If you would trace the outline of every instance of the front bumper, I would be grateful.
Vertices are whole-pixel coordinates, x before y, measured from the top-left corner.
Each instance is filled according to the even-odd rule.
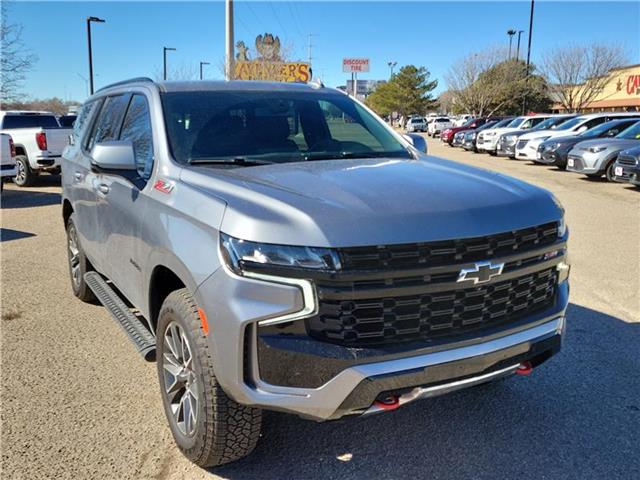
[[[227,394],[240,403],[267,409],[292,413],[315,420],[336,419],[346,415],[369,413],[375,410],[374,400],[388,391],[403,394],[413,390],[416,398],[463,387],[491,378],[493,373],[526,361],[538,365],[558,351],[565,326],[565,312],[568,302],[568,280],[558,284],[556,300],[552,306],[536,314],[509,325],[508,330],[498,328],[444,343],[428,342],[417,348],[409,344],[367,348],[344,347],[307,338],[261,335],[258,321],[295,314],[305,308],[307,294],[300,285],[286,284],[283,279],[250,278],[238,276],[224,268],[220,268],[199,287],[195,295],[197,303],[208,314],[211,331],[207,338],[213,353],[216,377]]]
[[[581,150],[579,151],[571,151],[567,159],[567,170],[574,172],[586,174],[596,174],[601,172],[601,165],[606,155],[606,152],[590,153],[592,152]]]
[[[516,147],[515,144],[509,144],[499,143],[496,152],[498,156],[503,157],[515,157],[515,151]]]
[[[622,183],[630,183],[637,186],[640,186],[640,165],[630,166],[632,165],[622,165],[619,163],[614,164],[614,181]]]
[[[479,135],[476,144],[476,148],[480,151],[492,152],[496,151],[497,147],[497,139],[495,135],[494,136],[484,137],[483,135]]]

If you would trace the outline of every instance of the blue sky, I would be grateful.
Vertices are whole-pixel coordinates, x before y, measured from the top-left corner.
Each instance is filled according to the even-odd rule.
[[[528,0],[509,2],[335,2],[284,1],[250,2],[235,0],[235,38],[252,46],[256,35],[269,32],[279,36],[283,44],[292,46],[292,56],[306,60],[308,36],[312,32],[314,73],[321,73],[327,86],[345,84],[346,75],[341,72],[341,60],[346,56],[371,58],[371,72],[360,77],[373,79],[388,78],[388,61],[426,66],[440,82],[438,92],[446,88],[443,76],[454,61],[470,52],[501,43],[508,45],[507,29],[524,30],[521,52],[525,52],[530,4]],[[224,3],[220,1],[200,2],[49,2],[16,2],[11,6],[10,19],[24,24],[23,38],[27,46],[40,57],[23,90],[33,98],[54,97],[82,100],[86,95],[86,83],[80,76],[88,76],[85,17],[92,16],[104,17],[108,23],[93,25],[95,87],[135,76],[154,76],[162,71],[162,46],[176,47],[178,51],[169,53],[169,67],[197,70],[199,61],[211,62],[204,72],[207,78],[221,78],[221,66],[224,54]],[[536,3],[533,33],[532,58],[534,62],[544,50],[563,44],[597,41],[621,43],[626,49],[631,63],[640,63],[640,1],[617,2],[540,1]]]

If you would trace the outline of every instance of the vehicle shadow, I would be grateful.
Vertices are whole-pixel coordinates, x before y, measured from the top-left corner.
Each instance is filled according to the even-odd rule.
[[[4,242],[14,240],[31,237],[35,236],[35,234],[28,232],[4,228],[0,228],[0,242]]]
[[[581,306],[571,305],[568,311],[568,331],[562,352],[527,377],[514,377],[501,382],[411,404],[396,411],[374,416],[320,424],[277,413],[265,413],[264,433],[253,455],[232,464],[212,469],[213,473],[229,479],[303,479],[348,478],[360,479],[445,478],[449,479],[544,478],[640,478],[640,457],[636,449],[640,443],[640,323],[628,323],[616,318]]]
[[[11,209],[28,208],[46,206],[61,203],[61,194],[56,192],[46,192],[28,188],[22,188],[18,189],[5,189],[2,193],[2,198],[0,204],[1,209]]]

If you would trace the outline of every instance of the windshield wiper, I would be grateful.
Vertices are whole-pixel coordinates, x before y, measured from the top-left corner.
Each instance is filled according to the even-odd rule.
[[[337,159],[355,159],[378,158],[384,157],[399,158],[411,158],[408,152],[401,151],[387,152],[377,152],[373,151],[369,152],[348,152],[345,151],[341,152],[326,152],[314,154],[315,153],[308,153],[303,155],[303,159],[306,161],[322,160]]]
[[[250,166],[267,165],[275,163],[271,161],[258,159],[253,159],[240,156],[235,157],[225,158],[197,158],[189,160],[189,164],[216,164],[227,165]]]

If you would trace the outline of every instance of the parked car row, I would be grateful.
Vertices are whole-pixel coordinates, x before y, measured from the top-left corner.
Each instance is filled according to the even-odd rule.
[[[495,118],[487,117],[471,119],[462,127],[450,127],[443,130],[440,136],[442,141],[454,147],[459,147],[472,151],[555,166],[559,169],[581,173],[591,178],[599,178],[604,175],[610,181],[627,182],[640,186],[640,112],[605,113],[607,112],[588,114],[540,114],[507,118]]]

